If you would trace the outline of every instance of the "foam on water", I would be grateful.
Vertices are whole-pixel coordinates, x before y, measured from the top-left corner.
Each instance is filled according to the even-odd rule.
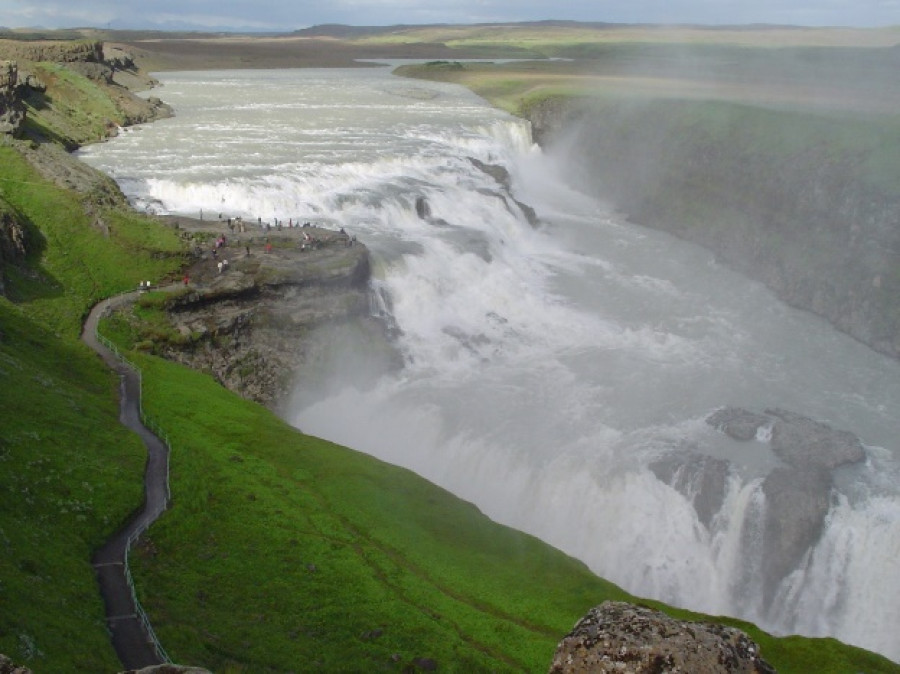
[[[900,659],[897,639],[900,543],[896,419],[900,417],[900,366],[870,351],[816,319],[781,305],[762,287],[719,267],[706,251],[625,222],[609,209],[557,181],[553,162],[532,145],[528,124],[491,108],[464,89],[438,83],[413,83],[391,77],[385,69],[165,74],[160,96],[176,107],[177,116],[82,151],[86,160],[114,175],[134,202],[165,212],[299,222],[310,220],[357,234],[373,252],[375,304],[395,325],[404,368],[372,379],[356,378],[367,356],[358,344],[319,367],[332,376],[306,377],[288,419],[303,429],[414,470],[476,504],[491,517],[532,533],[582,559],[602,575],[636,593],[704,611],[744,616],[771,630],[832,635]],[[766,506],[760,480],[776,463],[765,432],[741,447],[705,425],[704,417],[721,405],[784,407],[856,433],[868,444],[868,464],[841,472],[824,534],[806,559],[780,587],[774,606],[762,605],[761,528]],[[692,446],[731,463],[724,504],[707,527],[683,494],[659,480],[648,466],[659,458]],[[513,198],[478,162],[504,167],[511,179]],[[534,229],[515,200],[535,208],[543,223]],[[420,218],[415,203],[424,198],[431,217]]]

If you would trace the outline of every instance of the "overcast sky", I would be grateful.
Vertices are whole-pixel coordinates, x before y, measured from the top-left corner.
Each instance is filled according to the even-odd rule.
[[[0,27],[91,27],[263,31],[287,32],[323,23],[339,23],[358,26],[403,24],[511,22],[553,19],[623,23],[683,24],[690,23],[713,25],[760,23],[813,26],[900,26],[900,0],[0,0]]]

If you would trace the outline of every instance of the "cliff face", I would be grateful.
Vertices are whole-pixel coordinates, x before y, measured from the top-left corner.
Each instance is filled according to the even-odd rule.
[[[370,317],[368,287],[370,268],[367,248],[341,233],[312,227],[275,229],[267,232],[256,227],[228,231],[222,224],[172,217],[180,229],[207,243],[195,251],[195,261],[185,276],[182,289],[166,297],[164,308],[171,328],[168,334],[139,327],[146,339],[142,348],[151,348],[160,355],[213,375],[221,384],[244,397],[272,407],[285,402],[298,369],[321,356],[319,342],[308,339],[311,332],[321,327],[352,324],[369,342],[380,342],[390,349],[383,324]],[[225,245],[211,247],[209,242],[225,234]]]
[[[0,59],[8,59],[10,63],[0,62],[0,133],[24,135],[41,143],[59,143],[71,151],[84,143],[96,141],[116,133],[119,127],[152,121],[172,114],[172,110],[156,97],[142,98],[135,95],[132,90],[149,88],[154,80],[138,73],[131,55],[119,48],[109,47],[107,60],[102,41],[66,41],[22,42],[11,40],[0,40]],[[24,126],[26,108],[30,123]]]
[[[66,63],[85,62],[101,63],[103,59],[103,42],[91,40],[75,41],[59,41],[53,40],[29,42],[4,39],[0,39],[0,54],[4,58],[22,61]]]
[[[889,165],[881,183],[878,168],[892,139],[891,131],[866,122],[762,110],[744,106],[668,101],[634,104],[550,100],[529,111],[537,140],[545,147],[561,149],[569,156],[570,179],[585,191],[608,200],[640,224],[665,230],[713,250],[725,264],[769,286],[787,303],[811,311],[879,352],[900,358],[900,196],[890,186]]]

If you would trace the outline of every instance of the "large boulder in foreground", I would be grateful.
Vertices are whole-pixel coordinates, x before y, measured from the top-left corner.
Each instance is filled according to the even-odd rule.
[[[676,620],[658,611],[628,603],[607,601],[589,611],[558,646],[549,670],[550,674],[578,674],[614,672],[621,674],[657,674],[665,672],[689,672],[693,674],[758,673],[773,674],[776,670],[762,659],[757,644],[739,629],[711,623],[698,623]]]

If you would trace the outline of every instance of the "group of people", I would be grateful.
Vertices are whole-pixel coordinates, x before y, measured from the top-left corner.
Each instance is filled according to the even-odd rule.
[[[324,245],[340,242],[347,246],[352,246],[356,241],[356,237],[349,235],[343,227],[339,228],[339,237],[329,236],[322,238],[315,236],[309,231],[304,231],[315,228],[308,220],[302,224],[290,217],[287,223],[277,218],[273,219],[274,224],[269,222],[263,222],[261,218],[257,218],[257,224],[260,229],[267,234],[272,230],[282,231],[286,229],[304,229],[299,246],[302,251],[318,249]],[[228,260],[220,257],[223,248],[229,247],[229,240],[224,232],[216,237],[211,252],[212,259],[216,264],[217,270],[220,274],[228,270]],[[224,218],[222,213],[218,213],[218,220],[224,224],[227,219],[227,226],[232,236],[237,232],[243,233],[247,231],[243,218],[239,216]],[[264,253],[269,254],[274,250],[268,235],[263,240]],[[251,256],[250,245],[239,240],[239,244],[244,245],[247,257]],[[253,237],[248,243],[253,244]]]

